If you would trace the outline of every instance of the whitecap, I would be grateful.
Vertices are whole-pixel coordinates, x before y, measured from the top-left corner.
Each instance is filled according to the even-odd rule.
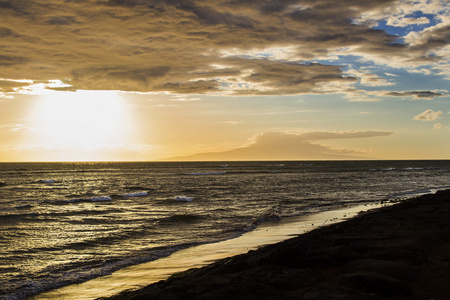
[[[88,200],[92,202],[106,201],[110,201],[113,199],[110,197],[106,196],[102,196],[100,197],[96,197],[88,199]]]
[[[120,195],[123,197],[138,197],[147,196],[148,194],[148,192],[135,192],[137,193],[132,193]]]
[[[19,209],[25,209],[33,207],[31,204],[26,204],[24,205],[17,206],[14,208]]]
[[[51,179],[49,180],[39,180],[36,182],[41,183],[55,183],[55,180]]]
[[[181,196],[177,196],[173,199],[176,201],[185,202],[190,202],[194,199],[191,197]]]
[[[224,172],[205,172],[191,173],[187,173],[184,175],[219,175],[226,174],[225,170]]]

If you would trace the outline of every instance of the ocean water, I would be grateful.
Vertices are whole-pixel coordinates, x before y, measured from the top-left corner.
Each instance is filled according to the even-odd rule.
[[[366,161],[274,162],[182,162],[84,163],[0,163],[0,273],[0,299],[20,299],[47,290],[109,274],[118,269],[167,256],[176,251],[190,246],[234,238],[254,228],[260,223],[269,220],[339,208],[343,206],[367,204],[382,201],[398,201],[442,189],[450,188],[450,160],[438,161]]]

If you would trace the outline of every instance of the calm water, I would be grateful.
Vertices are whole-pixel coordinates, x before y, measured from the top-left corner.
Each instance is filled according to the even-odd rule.
[[[450,161],[367,161],[345,162],[284,162],[168,163],[0,163],[0,279],[0,299],[18,299],[46,290],[108,274],[123,267],[156,259],[170,254],[179,249],[198,244],[233,238],[267,220],[332,209],[345,205],[356,205],[389,199],[402,199],[450,187]]]

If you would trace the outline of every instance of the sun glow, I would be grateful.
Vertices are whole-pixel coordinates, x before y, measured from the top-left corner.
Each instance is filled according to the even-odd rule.
[[[75,92],[52,92],[42,96],[34,112],[38,117],[38,130],[42,145],[50,149],[58,150],[60,152],[66,152],[68,160],[92,159],[97,160],[97,158],[86,156],[86,153],[98,153],[105,149],[111,150],[115,145],[123,143],[126,136],[127,118],[126,108],[124,100],[117,93],[101,91],[79,91]],[[79,150],[85,154],[80,158],[72,156]]]

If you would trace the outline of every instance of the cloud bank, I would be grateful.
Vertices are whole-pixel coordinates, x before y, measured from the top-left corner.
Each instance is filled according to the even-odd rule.
[[[336,149],[328,146],[315,143],[315,141],[339,139],[351,139],[368,138],[386,136],[393,134],[393,132],[385,131],[358,131],[336,132],[318,132],[294,133],[296,132],[267,132],[259,134],[251,138],[248,144],[244,147],[222,152],[218,152],[202,153],[184,157],[176,157],[165,159],[174,161],[193,160],[205,161],[236,160],[328,160],[351,159],[363,159],[362,152],[357,150],[347,149]]]
[[[449,56],[447,49],[450,37],[448,10],[444,1],[437,1],[420,8],[442,16],[439,22],[421,31],[409,34],[404,42],[398,41],[398,37],[373,28],[373,23],[391,16],[389,22],[394,26],[409,24],[427,24],[428,17],[413,18],[405,16],[417,8],[408,1],[388,0],[379,1],[283,0],[272,1],[264,0],[241,1],[227,0],[204,1],[196,0],[80,0],[74,1],[40,0],[2,0],[0,4],[0,40],[0,77],[16,81],[0,81],[0,92],[18,91],[27,84],[16,80],[29,79],[44,83],[50,80],[60,80],[72,89],[137,91],[142,92],[166,92],[183,94],[226,93],[232,95],[283,95],[309,93],[342,92],[349,86],[357,82],[369,86],[387,85],[387,81],[365,73],[344,73],[342,66],[325,62],[336,56],[355,55],[367,61],[404,67],[434,64],[439,69]],[[424,91],[421,95],[435,96]],[[428,2],[423,0],[414,2],[423,4]]]

